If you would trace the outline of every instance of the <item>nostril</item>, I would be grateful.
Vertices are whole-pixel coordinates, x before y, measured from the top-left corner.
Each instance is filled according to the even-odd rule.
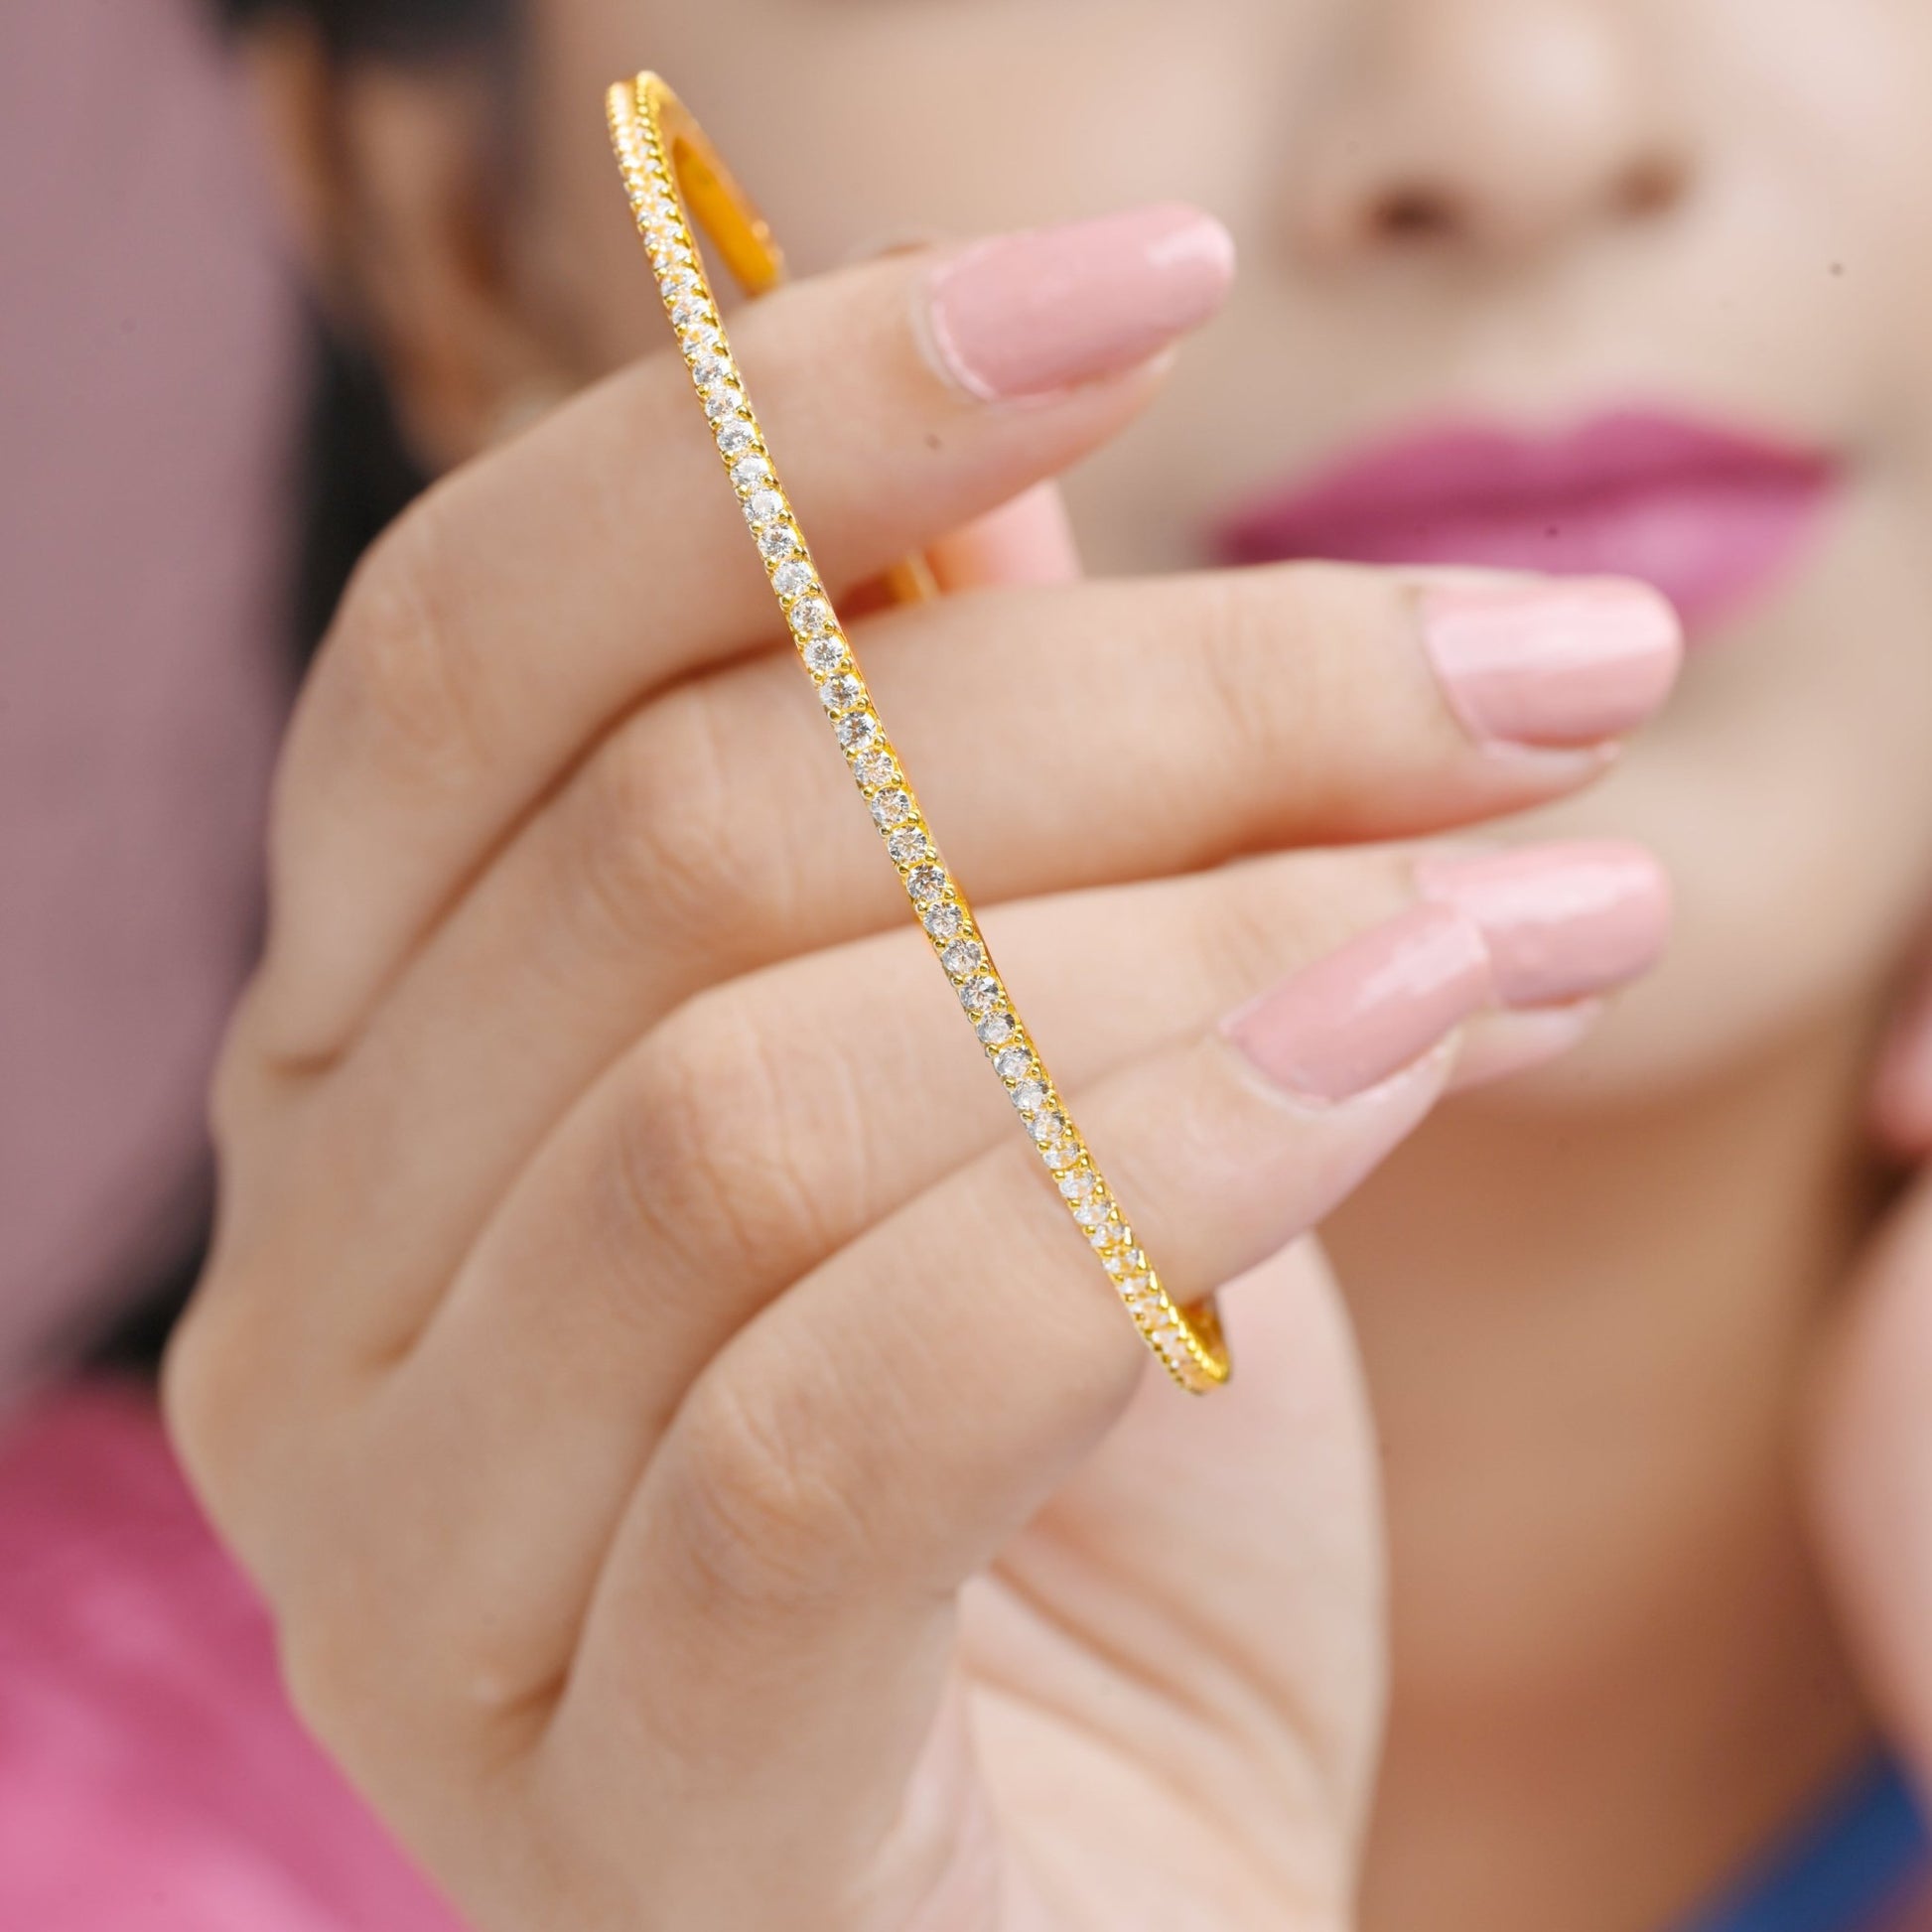
[[[1451,235],[1460,224],[1455,207],[1447,196],[1426,186],[1412,185],[1394,188],[1377,198],[1368,210],[1368,229],[1373,238],[1401,242],[1416,242]]]
[[[1615,200],[1618,210],[1628,217],[1639,218],[1668,212],[1685,199],[1689,189],[1690,173],[1686,163],[1674,157],[1654,155],[1638,161],[1625,171],[1617,184]]]

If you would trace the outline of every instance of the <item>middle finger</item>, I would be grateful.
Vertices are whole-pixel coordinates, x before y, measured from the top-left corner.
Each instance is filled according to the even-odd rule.
[[[1363,570],[1301,566],[1183,579],[980,594],[868,624],[861,647],[950,859],[977,896],[1003,899],[1197,869],[1257,848],[1419,834],[1542,801],[1601,770],[1608,739],[1665,694],[1677,659],[1669,610],[1638,586],[1505,581],[1488,585],[1487,655],[1470,650],[1468,589],[1449,590],[1458,648],[1443,648],[1440,584]],[[306,1163],[319,1173],[352,1169],[357,1199],[408,1199],[365,1271],[368,1296],[406,1321],[405,1282],[442,1279],[537,1139],[604,1067],[667,1011],[705,986],[906,918],[905,887],[881,853],[842,764],[892,757],[882,737],[843,760],[797,664],[776,656],[704,681],[640,713],[608,741],[457,907],[308,1106],[328,1147]],[[1512,649],[1519,692],[1508,741],[1464,722],[1494,716]],[[1490,696],[1487,714],[1471,704],[1469,662]]]

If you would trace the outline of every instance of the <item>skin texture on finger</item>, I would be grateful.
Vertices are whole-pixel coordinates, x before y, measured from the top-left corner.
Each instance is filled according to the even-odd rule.
[[[581,1780],[632,1778],[645,1816],[655,1767],[702,1779],[704,1832],[661,1861],[667,1899],[695,1910],[682,1888],[703,1870],[713,1899],[747,1908],[784,1873],[805,1923],[835,1923],[832,1907],[872,1861],[885,1861],[912,1890],[943,1864],[954,1819],[900,1788],[913,1773],[942,1690],[953,1633],[953,1594],[1030,1518],[1115,1423],[1144,1373],[1143,1353],[1026,1149],[996,1151],[873,1231],[744,1329],[695,1386],[645,1477],[604,1574],[576,1664],[539,1760],[562,1813]],[[1255,1267],[1312,1222],[1427,1112],[1449,1067],[1443,1051],[1358,1100],[1320,1109],[1285,1100],[1224,1039],[1214,1038],[1120,1075],[1077,1103],[1089,1132],[1182,1295]],[[1251,1872],[1292,1898],[1308,1873]]]
[[[354,1118],[355,1150],[312,1152],[302,1165],[334,1176],[346,1162],[361,1199],[417,1192],[366,1287],[407,1317],[397,1279],[439,1277],[537,1137],[625,1045],[684,998],[782,956],[907,920],[904,889],[882,856],[797,666],[771,657],[683,688],[615,733],[438,928],[313,1102],[274,1067],[271,1019],[252,1009],[230,1055],[248,1131],[233,1153],[242,1166],[274,1157],[261,1140],[264,1110]],[[1381,573],[1302,567],[1180,582],[987,592],[870,625],[867,656],[958,874],[986,900],[1210,866],[1256,848],[1427,830],[1548,797],[1602,768],[1597,752],[1496,755],[1468,739],[1429,670],[1418,629],[1419,587]],[[1024,688],[1024,744],[1055,748],[1015,773],[988,749],[1011,742]]]
[[[273,835],[273,907],[265,1002],[278,1050],[292,1058],[336,1051],[411,938],[506,829],[612,720],[654,687],[780,633],[775,614],[679,355],[667,350],[599,385],[529,433],[437,487],[385,537],[357,575],[297,714],[279,787]],[[859,583],[1057,471],[1117,431],[1149,397],[1159,373],[1150,365],[1016,405],[986,404],[941,376],[920,344],[914,316],[934,258],[898,255],[785,289],[751,308],[737,326],[738,345],[828,585]]]

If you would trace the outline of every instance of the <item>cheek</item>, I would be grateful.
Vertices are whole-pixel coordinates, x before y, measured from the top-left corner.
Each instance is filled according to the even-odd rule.
[[[1871,484],[1849,506],[1832,538],[1787,597],[1694,658],[1672,707],[1604,786],[1546,815],[1537,833],[1635,836],[1663,856],[1678,890],[1678,915],[1672,952],[1653,980],[1633,994],[1580,1058],[1592,1099],[1705,1076],[1817,1025],[1873,1023],[1932,912],[1932,630],[1927,621],[1929,580],[1918,495]]]

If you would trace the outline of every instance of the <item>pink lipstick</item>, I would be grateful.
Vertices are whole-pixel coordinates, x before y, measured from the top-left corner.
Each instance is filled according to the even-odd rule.
[[[1635,577],[1670,598],[1690,629],[1703,629],[1762,597],[1795,563],[1818,531],[1837,488],[1840,467],[1826,455],[1662,412],[1629,410],[1601,415],[1554,436],[1534,437],[1483,425],[1450,425],[1380,444],[1237,508],[1213,533],[1214,550],[1226,562],[1247,563],[1316,558],[1345,562],[1466,565],[1575,575]]]

